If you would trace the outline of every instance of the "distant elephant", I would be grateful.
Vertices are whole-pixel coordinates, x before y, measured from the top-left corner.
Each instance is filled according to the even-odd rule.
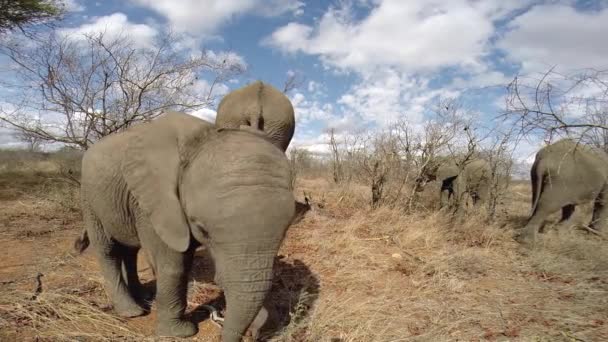
[[[286,151],[294,134],[295,128],[295,122],[294,109],[289,99],[280,91],[271,85],[260,81],[257,81],[239,89],[232,91],[223,98],[219,104],[215,123],[218,128],[238,128],[242,126],[264,131],[273,143],[284,151]]]
[[[532,211],[529,219],[518,239],[523,242],[532,243],[536,240],[537,233],[543,226],[547,217],[561,208],[562,212],[560,223],[565,226],[575,210],[576,205],[595,200],[592,220],[590,226],[598,230],[605,229],[608,224],[608,155],[603,151],[581,144],[569,139],[563,139],[541,149],[536,155],[531,171],[532,201]]]
[[[478,159],[469,161],[461,168],[453,158],[438,158],[437,160],[430,163],[426,166],[421,175],[416,181],[416,187],[417,191],[422,191],[422,183],[438,180],[441,181],[440,196],[440,207],[442,208],[453,204],[455,199],[459,206],[464,206],[464,195],[468,194],[472,199],[474,205],[479,205],[486,202],[489,195],[490,183],[492,174],[490,165],[486,160]]]
[[[186,337],[196,334],[197,326],[183,317],[186,307],[187,283],[195,249],[202,244],[210,250],[216,269],[215,281],[224,289],[227,309],[222,334],[224,342],[238,341],[258,314],[265,317],[262,303],[272,284],[273,262],[287,228],[310,206],[296,205],[290,186],[290,169],[285,154],[265,138],[249,132],[230,129],[218,129],[212,124],[184,113],[168,112],[156,120],[135,126],[124,132],[111,135],[94,144],[85,154],[82,161],[81,196],[86,231],[75,244],[82,250],[91,242],[105,279],[105,287],[118,314],[125,317],[133,317],[145,313],[137,301],[143,290],[137,275],[137,252],[142,246],[150,260],[156,277],[157,335]]]

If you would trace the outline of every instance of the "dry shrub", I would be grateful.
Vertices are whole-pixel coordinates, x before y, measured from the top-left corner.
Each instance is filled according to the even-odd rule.
[[[371,211],[368,201],[353,200],[358,192],[354,186],[346,189],[348,201],[342,200],[340,190],[315,180],[302,179],[300,186],[312,191],[322,185],[327,194],[327,212],[317,211],[307,216],[300,225],[290,230],[283,250],[303,260],[320,279],[321,288],[319,296],[303,321],[295,326],[289,326],[277,341],[393,341],[516,340],[563,340],[567,336],[593,340],[606,336],[601,317],[606,315],[605,301],[590,302],[593,296],[605,295],[607,289],[600,286],[605,274],[606,249],[601,247],[603,242],[589,237],[565,238],[558,243],[550,233],[540,236],[545,245],[528,257],[512,238],[519,222],[514,223],[507,218],[495,223],[488,222],[484,211],[469,210],[461,217],[434,211],[419,211],[406,215],[401,208],[382,207]],[[517,183],[507,196],[518,199],[505,203],[501,209],[517,217],[525,217],[529,209],[529,186]],[[556,268],[544,279],[539,267],[549,270],[542,260],[554,266],[553,262],[564,258],[569,261]],[[570,273],[583,278],[580,283],[566,283],[557,275]],[[563,281],[552,282],[553,276]]]

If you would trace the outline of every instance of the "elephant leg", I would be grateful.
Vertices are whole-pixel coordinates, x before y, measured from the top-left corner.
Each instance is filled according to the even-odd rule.
[[[167,247],[151,251],[153,262],[156,266],[157,288],[156,298],[158,311],[157,322],[157,334],[160,336],[165,336],[188,337],[196,334],[198,330],[196,325],[184,317],[187,301],[187,291],[188,277],[192,264],[194,253],[194,249],[190,249],[183,253],[176,252]]]
[[[475,205],[480,206],[488,203],[490,196],[490,189],[489,184],[483,184],[478,187],[476,192],[475,201]]]
[[[449,189],[443,189],[442,187],[440,194],[440,209],[442,209],[449,206],[449,202],[451,193]]]
[[[140,302],[147,302],[153,299],[153,291],[145,288],[141,283],[138,276],[137,265],[137,257],[139,248],[132,248],[124,247],[122,268],[123,277],[126,281],[128,289],[133,298]]]
[[[129,292],[125,280],[122,275],[121,268],[124,248],[107,237],[99,220],[85,207],[83,210],[83,216],[91,244],[96,254],[103,276],[105,289],[111,299],[114,309],[118,315],[125,317],[134,317],[139,316],[145,313],[144,309],[138,305]]]
[[[564,194],[559,190],[555,188],[549,188],[540,194],[540,195],[535,209],[519,237],[519,241],[526,243],[533,243],[536,241],[537,233],[543,228],[546,217],[568,205],[567,204],[567,200],[563,198]]]
[[[603,189],[595,199],[592,220],[589,226],[594,229],[600,231],[604,230],[608,228],[608,185],[605,185]]]
[[[565,205],[567,206],[562,207],[562,216],[559,222],[558,223],[558,230],[560,231],[564,231],[569,229],[572,225],[572,219],[571,221],[572,216],[575,211],[576,206],[572,204]]]

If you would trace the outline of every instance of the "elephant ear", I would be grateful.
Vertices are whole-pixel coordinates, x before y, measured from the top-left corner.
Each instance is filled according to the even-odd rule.
[[[186,114],[174,112],[168,112],[163,116],[150,123],[142,124],[133,128],[131,138],[127,147],[127,154],[122,166],[123,174],[127,183],[139,206],[149,217],[154,230],[163,241],[174,250],[183,252],[188,249],[190,242],[190,228],[180,202],[179,193],[179,180],[186,148],[199,140],[205,135],[213,125]]]

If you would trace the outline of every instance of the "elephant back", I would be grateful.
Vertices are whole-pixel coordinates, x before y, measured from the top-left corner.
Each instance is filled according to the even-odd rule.
[[[241,126],[248,126],[265,132],[273,142],[273,143],[284,151],[286,150],[293,136],[295,129],[295,119],[293,106],[288,98],[276,88],[269,84],[257,81],[242,88],[232,91],[223,98],[219,104],[215,123],[218,128],[238,128]]]

